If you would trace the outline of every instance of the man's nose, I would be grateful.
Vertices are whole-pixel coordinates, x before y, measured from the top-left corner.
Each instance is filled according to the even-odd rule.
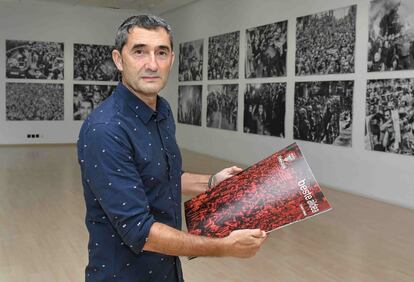
[[[148,60],[146,64],[146,68],[151,71],[156,72],[158,69],[158,65],[155,54],[153,53],[152,53],[148,56]]]

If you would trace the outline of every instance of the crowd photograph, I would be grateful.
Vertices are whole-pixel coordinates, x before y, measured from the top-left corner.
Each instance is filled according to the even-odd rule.
[[[181,123],[193,125],[201,126],[202,97],[202,85],[185,85],[179,86],[178,93],[178,122]]]
[[[238,102],[238,84],[221,84],[219,85],[208,85],[207,108],[207,127],[217,128],[229,130],[237,131]]]
[[[285,137],[285,114],[286,110],[285,106],[286,94],[286,83],[265,83],[261,84],[247,84],[244,97],[244,123],[243,127],[245,133],[248,133],[281,137]]]
[[[178,75],[179,81],[198,81],[202,80],[203,76],[202,77],[203,71],[203,45],[204,39],[194,41],[182,43],[179,46],[179,73]]]
[[[31,79],[39,79],[62,80],[64,79],[64,44],[55,42],[24,41],[20,40],[6,40],[6,78]]]
[[[11,121],[25,121],[64,120],[64,89],[63,84],[30,83],[14,83],[10,82],[6,84],[6,120]]]
[[[352,143],[352,107],[353,91],[354,85],[353,81],[318,81],[314,82],[297,82],[295,86],[294,111],[294,139],[326,144],[331,144],[346,147],[351,147]]]
[[[74,69],[74,80],[103,81],[119,81],[119,73],[112,59],[112,54],[113,46],[105,45],[83,44],[74,44],[74,63],[73,67]]]
[[[246,30],[246,49],[245,72],[246,78],[277,77],[286,75],[287,34],[287,21],[264,25]]]
[[[116,86],[114,85],[95,85],[75,84],[73,91],[73,120],[85,120],[87,116],[103,102],[107,97],[111,95],[114,90]]]
[[[296,35],[296,53],[295,72],[297,76],[310,75],[338,74],[347,73],[353,73],[355,64],[354,52],[355,52],[356,13],[357,9],[356,5],[346,7],[297,18]]]
[[[233,79],[237,79],[239,76],[239,55],[240,35],[240,31],[229,33],[211,37],[209,37],[208,54],[208,80]]]
[[[390,71],[414,69],[414,1],[410,0],[375,0],[371,2],[369,16],[368,62],[368,72]]]
[[[365,146],[368,150],[388,152],[406,155],[414,155],[414,78],[406,78],[402,79],[393,79],[371,80],[367,81],[366,103],[365,142]]]

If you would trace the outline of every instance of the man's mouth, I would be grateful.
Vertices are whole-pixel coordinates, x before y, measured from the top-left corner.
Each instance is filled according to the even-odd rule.
[[[155,80],[161,78],[158,76],[142,76],[141,78],[145,80]]]

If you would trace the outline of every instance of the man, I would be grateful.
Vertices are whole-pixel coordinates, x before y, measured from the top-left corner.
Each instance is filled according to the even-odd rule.
[[[87,212],[86,223],[90,235],[89,244],[89,263],[86,269],[86,281],[95,281],[183,281],[180,262],[177,256],[220,256],[249,257],[255,254],[266,237],[265,231],[257,230],[238,230],[231,233],[228,237],[219,239],[191,235],[181,231],[181,191],[199,193],[242,170],[236,167],[225,169],[214,176],[182,173],[180,152],[175,140],[175,126],[170,107],[164,98],[158,96],[158,92],[165,86],[174,58],[170,25],[158,17],[142,15],[129,18],[119,27],[112,56],[117,68],[122,74],[122,81],[111,96],[104,101],[88,118],[82,126],[78,143],[78,155],[81,168]]]
[[[89,114],[90,114],[94,107],[93,106],[93,101],[88,98],[86,98],[79,102],[79,109],[74,115],[74,120],[85,120]]]

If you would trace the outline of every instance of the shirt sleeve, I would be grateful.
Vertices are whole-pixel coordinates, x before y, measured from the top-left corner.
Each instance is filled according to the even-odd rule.
[[[85,133],[84,140],[86,140],[83,148],[84,154],[84,169],[87,182],[90,188],[95,195],[109,220],[124,242],[128,246],[136,253],[140,253],[148,237],[149,231],[154,221],[153,215],[151,215],[148,202],[141,177],[134,163],[133,152],[128,136],[122,128],[117,124],[108,123],[104,124],[91,125]]]

